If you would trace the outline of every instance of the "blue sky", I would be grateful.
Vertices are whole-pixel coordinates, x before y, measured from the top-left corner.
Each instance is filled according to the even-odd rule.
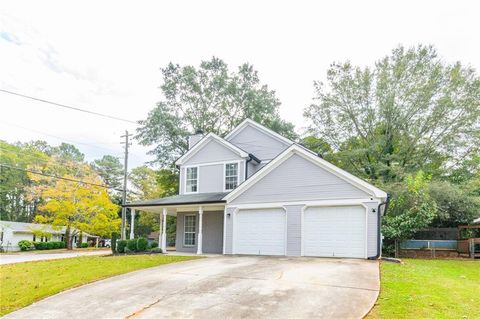
[[[300,133],[305,125],[302,116],[303,108],[312,102],[314,80],[325,80],[326,71],[332,62],[349,60],[356,65],[371,65],[398,45],[434,44],[446,62],[460,61],[480,69],[480,42],[478,38],[480,6],[477,1],[409,1],[396,2],[370,1],[162,1],[123,2],[119,1],[93,1],[71,2],[47,1],[3,1],[0,16],[0,88],[11,90],[132,120],[143,119],[161,98],[159,69],[170,62],[196,65],[214,55],[224,59],[232,69],[244,62],[251,62],[259,72],[261,80],[275,90],[282,103],[280,111],[283,118],[294,123]],[[133,133],[134,125],[74,112],[0,93],[0,138],[10,142],[44,139],[53,144],[72,140],[92,160],[104,154],[121,155],[120,136],[127,129]],[[131,160],[133,167],[151,159],[145,152],[149,149],[133,143]]]

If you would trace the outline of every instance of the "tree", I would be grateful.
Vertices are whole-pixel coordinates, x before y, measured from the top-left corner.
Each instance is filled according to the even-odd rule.
[[[226,63],[220,59],[214,57],[209,61],[202,61],[198,68],[189,65],[183,66],[171,63],[162,69],[163,81],[161,88],[164,98],[148,115],[147,119],[140,122],[141,126],[137,131],[137,138],[142,145],[155,146],[149,153],[156,155],[158,163],[164,167],[168,166],[177,158],[184,154],[188,150],[187,139],[188,135],[198,129],[208,132],[212,132],[222,136],[246,118],[250,118],[288,137],[296,137],[293,129],[293,125],[280,119],[278,108],[280,103],[274,92],[260,82],[257,71],[250,65],[246,63],[240,66],[236,72],[230,72]]]
[[[58,147],[54,147],[51,149],[52,155],[58,156],[60,158],[66,160],[81,162],[85,161],[84,160],[84,154],[79,151],[74,145],[66,143],[61,143]]]
[[[93,169],[98,173],[106,184],[114,188],[119,188],[122,186],[121,181],[123,174],[123,166],[120,161],[118,157],[116,157],[109,155],[105,155],[100,159],[94,160],[92,164]]]
[[[470,158],[479,152],[480,142],[480,79],[472,68],[463,66],[458,62],[450,65],[442,61],[433,47],[420,45],[414,48],[406,49],[400,46],[388,56],[378,61],[373,69],[356,67],[348,62],[332,65],[327,74],[328,87],[320,82],[315,82],[316,102],[305,109],[304,115],[311,123],[310,131],[319,136],[334,148],[336,155],[345,168],[370,180],[380,179],[384,182],[400,180],[405,176],[421,169],[435,177],[441,175],[442,171],[454,167],[463,160]]]
[[[429,187],[429,196],[437,204],[437,214],[432,222],[431,227],[456,227],[459,225],[466,225],[471,223],[476,218],[480,217],[480,198],[472,196],[467,193],[459,186],[450,183],[446,181],[439,181],[435,182],[432,182]]]
[[[49,223],[57,227],[66,226],[66,240],[68,249],[72,249],[72,240],[75,235],[82,232],[87,232],[103,236],[108,236],[113,232],[118,230],[120,223],[118,216],[118,206],[112,203],[105,188],[91,185],[85,184],[39,175],[29,173],[30,179],[36,183],[31,189],[32,195],[41,198],[44,202],[38,207],[39,211],[35,218],[36,223]],[[102,179],[86,164],[80,164],[69,161],[67,171],[77,170],[77,175],[65,175],[61,177],[73,179],[80,179],[83,181],[94,184],[100,184]],[[35,170],[39,170],[38,166]]]
[[[10,167],[0,167],[0,220],[5,220],[23,222],[30,222],[33,220],[39,200],[38,199],[30,200],[27,198],[28,192],[28,187],[32,184],[30,179],[26,172],[19,169],[26,169],[33,163],[43,163],[48,160],[48,155],[39,150],[35,145],[39,145],[46,142],[40,141],[22,144],[23,143],[10,144],[0,140],[0,163]],[[13,167],[18,169],[10,168]]]
[[[138,200],[159,198],[173,195],[178,193],[178,174],[174,171],[167,169],[154,170],[146,166],[142,166],[132,169],[129,175],[129,180],[140,193],[136,199]],[[135,233],[141,236],[146,236],[152,232],[159,230],[160,215],[155,213],[145,212],[141,211],[138,215],[136,224]],[[175,218],[167,217],[167,236],[171,236],[173,222],[173,233],[175,233]]]
[[[436,215],[437,209],[435,202],[431,200],[428,190],[428,179],[424,172],[421,171],[414,175],[408,175],[403,183],[396,185],[393,194],[389,207],[387,215],[383,218],[382,233],[385,237],[387,246],[390,243],[395,242],[395,255],[398,256],[398,242],[402,240],[409,239],[419,230],[428,227]]]

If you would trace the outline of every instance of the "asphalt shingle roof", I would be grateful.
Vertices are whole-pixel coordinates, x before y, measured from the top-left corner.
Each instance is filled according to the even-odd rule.
[[[124,207],[132,207],[153,206],[176,205],[188,204],[217,203],[222,203],[226,201],[222,199],[229,193],[223,192],[216,192],[214,193],[204,193],[186,194],[167,197],[156,199],[141,201],[137,201],[125,204]]]

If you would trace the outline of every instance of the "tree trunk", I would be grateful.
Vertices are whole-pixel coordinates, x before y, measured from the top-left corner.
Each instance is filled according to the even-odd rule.
[[[83,240],[83,233],[84,232],[80,231],[79,236],[77,242],[77,248],[80,248]]]
[[[65,232],[65,236],[64,240],[66,245],[67,250],[72,250],[71,235],[71,230],[70,225],[67,225],[66,231]]]
[[[395,258],[399,258],[399,252],[398,241],[399,240],[395,239]]]

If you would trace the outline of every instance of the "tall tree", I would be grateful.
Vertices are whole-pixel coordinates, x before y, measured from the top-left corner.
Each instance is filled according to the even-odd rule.
[[[79,162],[83,162],[85,157],[83,153],[79,150],[74,145],[66,143],[61,143],[59,146],[51,148],[51,151],[52,155],[58,156],[60,158],[66,160],[76,161]]]
[[[122,184],[121,185],[121,180],[123,176],[123,166],[120,161],[118,157],[116,157],[109,155],[105,155],[100,159],[94,160],[92,164],[93,169],[98,173],[106,184],[112,187],[116,188],[120,188]]]
[[[19,169],[26,169],[34,163],[45,163],[49,159],[48,155],[38,149],[37,145],[46,145],[43,141],[21,144],[23,143],[10,144],[0,140],[0,163],[10,167],[0,167],[0,220],[6,220],[24,222],[31,222],[34,218],[39,201],[38,199],[28,200],[28,187],[33,184],[26,172]],[[10,168],[13,167],[18,169]]]
[[[129,178],[130,181],[139,193],[138,197],[135,199],[151,199],[171,196],[178,193],[178,174],[174,171],[166,169],[155,170],[146,166],[135,167],[130,173]],[[137,218],[135,233],[140,236],[146,236],[152,232],[159,230],[160,215],[153,213],[140,211]],[[175,218],[168,216],[167,219],[167,236],[169,239],[169,243],[174,238],[176,227]]]
[[[473,68],[462,66],[459,62],[452,64],[445,63],[438,55],[434,47],[421,45],[410,49],[402,47],[393,50],[392,54],[378,61],[373,69],[356,67],[349,62],[332,65],[327,74],[327,86],[320,82],[315,82],[316,102],[306,109],[304,115],[311,123],[311,132],[318,135],[335,149],[337,157],[345,168],[372,180],[387,182],[393,180],[400,180],[409,173],[423,169],[427,174],[435,175],[478,153],[480,145],[480,80]]]
[[[32,197],[38,197],[42,199],[42,203],[39,207],[39,213],[35,217],[35,221],[39,223],[48,223],[58,227],[62,226],[66,226],[66,240],[68,249],[72,249],[72,240],[74,236],[81,232],[88,232],[102,236],[108,236],[113,232],[118,231],[120,220],[118,217],[118,206],[112,203],[106,189],[102,187],[39,175],[29,173],[29,177],[36,183],[31,188]],[[72,166],[68,171],[74,170],[78,173],[74,175],[66,174],[61,177],[73,179],[80,179],[83,181],[94,184],[99,184],[102,182],[100,178],[92,169],[88,164],[79,164],[75,162],[68,162],[67,165]],[[36,167],[35,170],[40,170],[40,167]]]
[[[214,57],[208,61],[202,61],[198,68],[189,65],[183,66],[171,63],[166,67],[162,69],[163,81],[161,88],[164,98],[149,114],[146,120],[140,122],[141,126],[136,137],[142,145],[155,146],[150,153],[155,155],[160,165],[167,166],[187,150],[187,136],[198,129],[222,135],[226,133],[246,118],[250,118],[286,136],[295,138],[293,125],[281,119],[278,112],[280,102],[273,91],[261,83],[258,74],[251,65],[246,63],[240,66],[236,72],[229,71],[227,64],[219,58]]]

